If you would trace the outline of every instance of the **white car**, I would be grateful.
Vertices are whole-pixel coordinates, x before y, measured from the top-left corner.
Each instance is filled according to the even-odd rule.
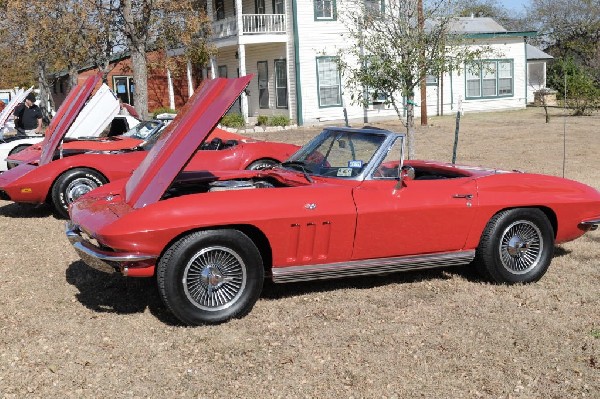
[[[110,125],[110,129],[106,135],[116,135],[124,133],[138,124],[139,120],[129,115],[118,115],[120,108],[118,99],[106,84],[102,84],[98,91],[93,95],[80,112],[66,134],[65,138],[77,139],[84,138],[92,138],[100,136]],[[29,137],[17,136],[0,138],[0,172],[7,170],[14,165],[7,162],[6,158],[11,155],[15,154],[32,145],[39,143],[45,138],[42,134],[41,136]],[[27,96],[28,91],[22,96],[15,96],[16,99]],[[8,110],[9,105],[5,108],[11,115],[13,110]],[[16,104],[11,108],[14,110]]]

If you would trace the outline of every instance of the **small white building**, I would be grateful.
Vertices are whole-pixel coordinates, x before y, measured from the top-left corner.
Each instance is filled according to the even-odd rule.
[[[533,46],[528,44],[526,48],[527,52],[528,78],[528,95],[527,99],[528,103],[533,103],[535,100],[535,93],[546,88],[547,67],[547,63],[553,60],[552,56]]]
[[[343,3],[333,0],[207,0],[206,9],[213,22],[213,43],[219,50],[204,73],[204,78],[223,77],[235,77],[251,73],[256,75],[249,87],[248,95],[244,95],[233,108],[248,118],[284,114],[299,125],[344,119],[344,108],[349,119],[371,120],[375,118],[396,116],[394,110],[376,103],[366,108],[350,103],[350,93],[344,93],[344,83],[337,67],[336,58],[340,50],[351,45],[342,34],[348,30],[338,18]],[[480,61],[480,72],[465,69],[438,77],[429,77],[427,85],[427,106],[429,115],[454,113],[460,98],[464,111],[485,111],[524,108],[528,99],[527,48],[526,39],[536,32],[509,32],[490,18],[460,18],[453,30],[464,35],[473,46],[488,45],[494,50],[494,56]],[[385,7],[384,0],[357,0],[368,2],[370,6]],[[417,88],[417,105],[420,100]]]

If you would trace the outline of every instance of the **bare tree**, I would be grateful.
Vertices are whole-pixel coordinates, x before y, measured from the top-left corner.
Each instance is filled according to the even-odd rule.
[[[539,33],[539,45],[556,58],[572,58],[576,62],[594,73],[595,79],[600,81],[600,8],[597,1],[581,0],[531,0],[531,5],[529,9],[529,20],[536,23],[536,28]]]
[[[211,48],[206,43],[206,38],[210,33],[209,21],[198,1],[192,0],[121,0],[117,8],[120,16],[120,23],[121,31],[126,39],[127,47],[131,55],[133,74],[136,87],[134,94],[134,99],[138,112],[145,118],[148,114],[148,66],[147,53],[151,50],[157,50],[187,45],[187,56],[197,62],[204,62],[208,59]]]
[[[429,3],[429,7],[424,10],[425,29],[418,29],[418,13],[417,0],[386,2],[384,10],[349,2],[347,6],[351,11],[341,16],[349,30],[348,36],[353,44],[350,48],[340,51],[340,67],[345,77],[347,87],[350,91],[353,102],[365,105],[376,99],[392,106],[407,129],[409,159],[414,157],[414,124],[415,88],[418,87],[425,75],[422,71],[435,75],[462,68],[490,51],[486,46],[473,47],[466,44],[461,36],[452,34],[451,25],[454,20],[451,10],[453,5],[452,0],[439,0]],[[403,116],[406,108],[406,120]]]

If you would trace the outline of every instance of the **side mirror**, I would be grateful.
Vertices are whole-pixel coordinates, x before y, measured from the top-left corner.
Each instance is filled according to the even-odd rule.
[[[415,178],[416,172],[415,174],[415,170],[412,166],[404,165],[403,165],[400,172],[400,177],[402,181],[408,180],[412,180]]]
[[[400,176],[398,180],[394,190],[397,191],[404,187],[408,186],[408,181],[413,180],[415,177],[415,169],[411,166],[405,165],[404,164],[400,170]]]

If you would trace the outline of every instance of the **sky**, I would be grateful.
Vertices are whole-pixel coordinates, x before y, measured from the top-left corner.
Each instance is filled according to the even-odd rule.
[[[497,2],[502,5],[509,10],[522,11],[524,11],[524,6],[528,6],[529,4],[529,0],[501,0]]]

